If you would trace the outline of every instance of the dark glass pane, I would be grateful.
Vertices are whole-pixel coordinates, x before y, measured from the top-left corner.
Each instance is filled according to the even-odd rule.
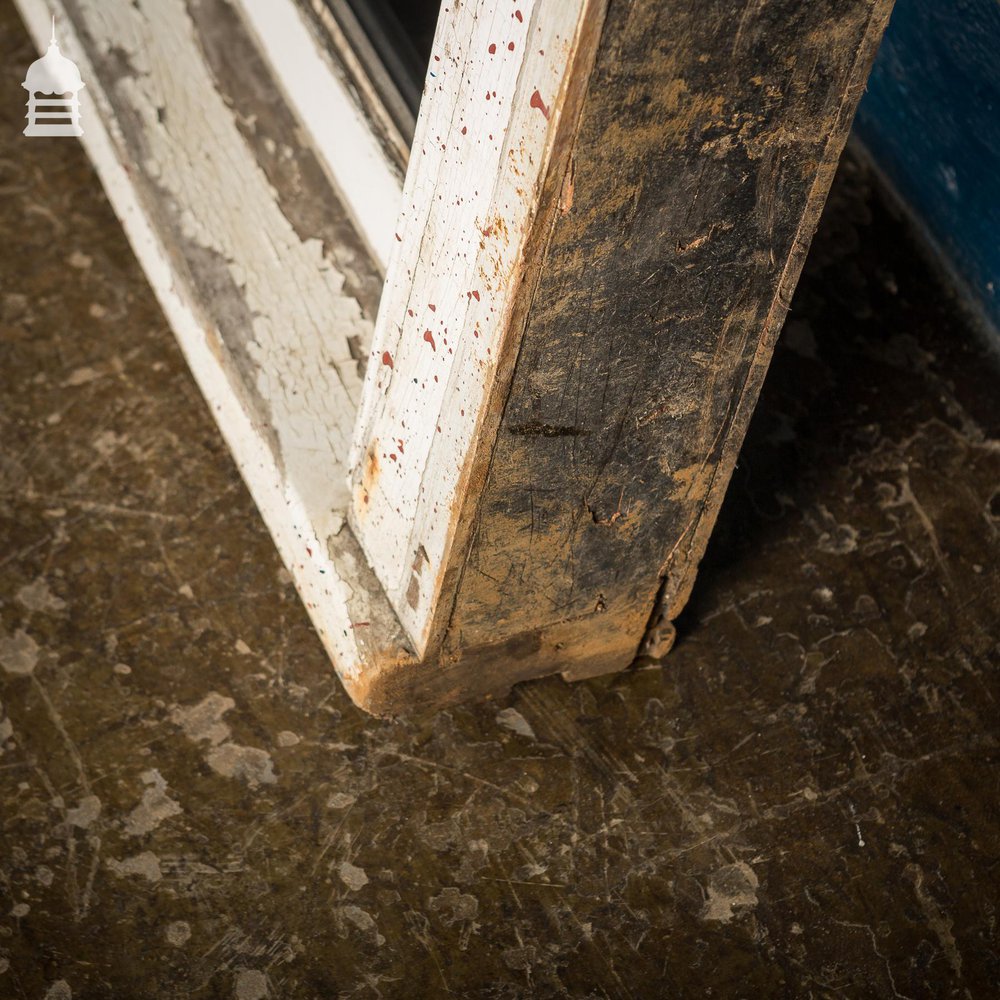
[[[348,4],[380,60],[411,110],[416,114],[422,89],[423,78],[430,55],[441,0],[347,0]]]

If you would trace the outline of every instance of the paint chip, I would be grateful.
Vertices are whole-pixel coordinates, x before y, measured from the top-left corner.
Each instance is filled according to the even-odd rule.
[[[497,723],[513,732],[531,739],[536,739],[536,736],[531,726],[525,718],[515,708],[507,708],[498,712],[495,718]]]
[[[186,921],[180,920],[171,922],[165,929],[165,936],[168,943],[174,947],[181,947],[187,943],[190,939],[192,934],[190,926]]]
[[[158,857],[149,850],[119,862],[115,859],[108,859],[105,866],[118,877],[136,876],[145,878],[153,884],[163,879]]]
[[[757,892],[759,881],[753,869],[743,861],[720,868],[712,873],[708,879],[706,899],[700,914],[701,920],[728,923],[741,911],[754,908],[758,904]]]
[[[38,662],[39,656],[39,645],[22,629],[18,629],[12,637],[6,636],[0,639],[0,663],[6,672],[13,675],[26,676],[32,674]]]
[[[233,743],[226,743],[208,750],[206,761],[212,769],[221,775],[243,781],[251,788],[255,788],[262,784],[275,784],[277,780],[270,755],[266,751],[256,748],[243,746]]]
[[[77,806],[67,811],[66,820],[70,825],[83,829],[88,828],[100,815],[102,804],[99,798],[93,794],[82,798]]]
[[[141,780],[148,786],[143,793],[141,802],[130,814],[125,821],[124,832],[129,836],[143,836],[153,831],[165,820],[184,811],[179,803],[169,797],[166,792],[167,784],[156,768],[141,773]]]
[[[222,719],[223,715],[235,707],[235,703],[233,699],[215,692],[210,692],[201,702],[192,706],[177,706],[171,714],[170,719],[175,725],[180,726],[188,738],[194,742],[207,740],[215,746],[228,738],[231,732],[230,728]]]
[[[267,977],[265,973],[259,970],[249,969],[243,969],[237,973],[234,982],[233,996],[235,1000],[266,1000],[270,995]]]
[[[25,608],[34,612],[56,612],[66,608],[66,602],[53,595],[46,580],[40,577],[34,581],[21,587],[16,594],[16,600]]]
[[[338,871],[341,880],[353,891],[357,891],[367,885],[369,880],[364,870],[347,861],[345,861],[340,864]]]
[[[530,107],[540,110],[546,119],[549,119],[549,109],[541,97],[539,90],[536,89],[533,93],[530,100]]]

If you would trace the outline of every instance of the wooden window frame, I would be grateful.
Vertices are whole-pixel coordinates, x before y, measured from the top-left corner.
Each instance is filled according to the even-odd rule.
[[[891,0],[756,0],[735,20],[728,4],[673,0],[529,0],[444,4],[410,152],[400,111],[317,2],[248,0],[187,6],[183,0],[15,0],[37,43],[44,44],[53,7],[61,45],[84,75],[82,140],[340,676],[357,704],[382,715],[503,690],[517,681],[556,671],[571,679],[624,669],[642,652],[663,655],[690,589],[891,6]]]

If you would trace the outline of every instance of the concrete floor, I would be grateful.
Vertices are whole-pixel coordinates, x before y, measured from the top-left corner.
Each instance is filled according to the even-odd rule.
[[[0,3],[0,234],[0,998],[525,997],[996,997],[998,988],[998,686],[999,371],[855,163],[842,168],[676,650],[663,664],[570,688],[557,679],[521,686],[508,699],[390,723],[361,715],[344,696],[82,152],[74,141],[23,140],[21,75],[33,55],[8,2]]]

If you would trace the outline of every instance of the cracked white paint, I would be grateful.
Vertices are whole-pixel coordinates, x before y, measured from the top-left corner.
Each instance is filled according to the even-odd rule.
[[[77,63],[87,83],[81,101],[86,128],[83,142],[164,311],[330,655],[344,679],[357,679],[372,649],[399,655],[399,629],[377,588],[359,584],[368,568],[355,565],[350,539],[337,540],[347,500],[346,461],[361,384],[346,341],[356,336],[365,350],[372,332],[356,301],[344,292],[344,277],[324,255],[319,240],[301,240],[282,211],[276,194],[236,124],[238,113],[217,90],[182,0],[80,0],[71,19],[58,0],[15,0],[37,45],[43,48],[50,31],[50,8],[55,11],[63,50]],[[268,414],[250,410],[242,374],[220,346],[213,316],[214,298],[186,268],[177,268],[178,240],[148,209],[147,181],[157,185],[156,210],[174,212],[185,239],[214,254],[225,266],[251,317],[252,329],[243,330],[257,396],[264,401]],[[94,60],[112,50],[129,62],[135,72],[116,81],[97,75]],[[19,647],[5,650],[15,672],[33,670],[32,650],[22,639]],[[373,623],[365,633],[354,630],[358,620]]]
[[[364,235],[384,271],[393,239],[392,235],[401,195],[399,182],[351,93],[330,66],[328,55],[313,43],[299,7],[288,0],[239,0],[239,4],[273,66],[302,123],[310,132],[317,148],[349,205]]]

